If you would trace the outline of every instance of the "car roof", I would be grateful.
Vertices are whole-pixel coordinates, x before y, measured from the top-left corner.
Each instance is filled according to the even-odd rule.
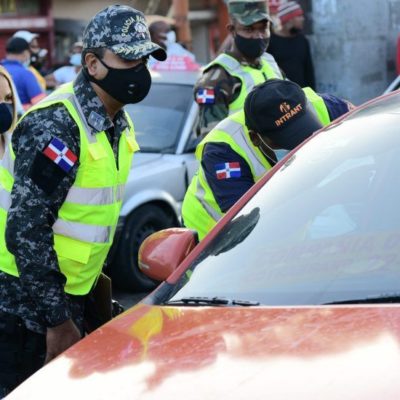
[[[151,74],[153,82],[162,83],[178,84],[187,85],[194,85],[201,73],[200,69],[199,71],[167,71],[163,72],[155,71],[151,71]]]

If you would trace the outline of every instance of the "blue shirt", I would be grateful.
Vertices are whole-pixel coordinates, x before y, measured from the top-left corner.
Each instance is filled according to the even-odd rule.
[[[249,166],[245,160],[226,143],[207,143],[204,149],[201,164],[207,181],[222,212],[226,213],[237,200],[251,188],[255,183]],[[341,99],[333,95],[325,94],[319,94],[323,99],[327,108],[331,121],[339,117],[349,111],[348,103]],[[223,172],[222,164],[227,164],[232,165],[232,163],[239,163],[240,173],[236,173],[230,177]]]
[[[43,92],[34,74],[18,61],[14,60],[10,60],[5,59],[1,63],[10,74],[14,82],[20,100],[23,105],[31,104],[35,98],[35,97],[40,96]]]

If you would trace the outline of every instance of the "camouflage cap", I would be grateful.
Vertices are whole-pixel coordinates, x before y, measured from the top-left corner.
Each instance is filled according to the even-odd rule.
[[[167,57],[165,50],[151,40],[144,14],[137,10],[128,6],[122,5],[113,5],[107,7],[95,15],[89,22],[84,31],[82,40],[84,49],[93,48],[106,48],[110,50],[115,54],[127,60],[134,60],[149,55],[153,55],[157,60],[164,61]]]
[[[228,0],[228,11],[231,16],[236,19],[239,23],[243,25],[248,26],[260,21],[265,20],[271,21],[271,19],[268,12],[266,0],[262,1],[258,0]]]

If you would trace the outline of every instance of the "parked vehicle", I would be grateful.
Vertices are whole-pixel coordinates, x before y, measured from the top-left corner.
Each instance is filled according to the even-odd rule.
[[[129,113],[134,123],[137,140],[142,150],[135,154],[131,172],[126,186],[121,215],[114,245],[110,254],[110,266],[107,270],[116,285],[123,289],[143,291],[154,288],[156,284],[141,273],[137,265],[137,255],[140,245],[147,236],[154,232],[164,228],[180,225],[180,209],[188,184],[197,168],[194,152],[197,140],[193,127],[199,110],[193,99],[193,86],[198,76],[198,72],[181,72],[152,73],[153,83],[149,95],[140,103],[126,106],[125,110]]]
[[[323,129],[283,159],[241,198],[200,244],[196,245],[196,233],[182,228],[168,229],[151,235],[140,248],[140,265],[143,273],[164,282],[143,301],[88,336],[30,378],[10,395],[10,399],[86,398],[157,399],[319,399],[398,399],[400,391],[400,245],[400,93],[396,92],[367,104]]]

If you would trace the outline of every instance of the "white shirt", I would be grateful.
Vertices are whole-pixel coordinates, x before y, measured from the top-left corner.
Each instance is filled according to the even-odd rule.
[[[60,68],[59,68],[53,72],[56,81],[61,84],[67,83],[73,81],[77,75],[76,68],[75,66],[64,66]]]

